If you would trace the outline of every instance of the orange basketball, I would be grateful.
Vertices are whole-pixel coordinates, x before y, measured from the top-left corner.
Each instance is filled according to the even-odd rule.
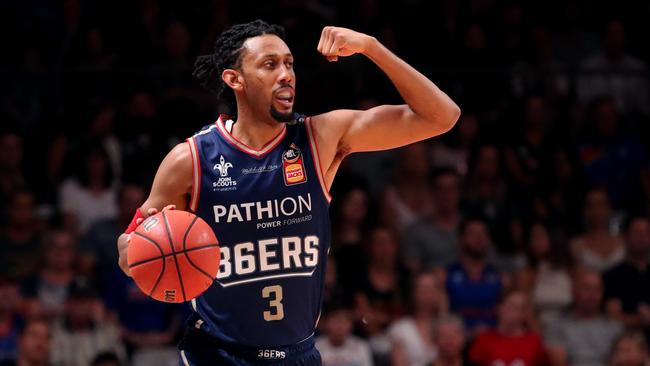
[[[159,301],[176,303],[188,301],[196,297],[210,287],[218,272],[220,260],[220,251],[217,238],[209,225],[203,220],[190,212],[175,210],[167,210],[149,217],[140,224],[131,237],[127,251],[127,260],[131,275],[137,285],[145,294]]]

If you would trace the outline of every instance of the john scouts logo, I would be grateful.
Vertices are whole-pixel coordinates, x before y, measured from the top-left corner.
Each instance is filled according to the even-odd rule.
[[[220,157],[219,163],[215,164],[214,168],[212,169],[220,171],[219,172],[221,177],[226,177],[228,174],[228,169],[233,167],[232,163],[228,162],[226,162],[224,157],[222,154]]]
[[[307,181],[304,167],[303,158],[300,150],[293,142],[288,149],[283,154],[283,173],[285,185],[289,186],[302,183]]]

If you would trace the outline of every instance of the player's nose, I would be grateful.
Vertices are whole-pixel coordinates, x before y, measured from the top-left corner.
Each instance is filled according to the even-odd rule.
[[[295,76],[294,75],[293,69],[290,68],[284,65],[280,68],[279,82],[284,83],[288,83],[292,82]]]

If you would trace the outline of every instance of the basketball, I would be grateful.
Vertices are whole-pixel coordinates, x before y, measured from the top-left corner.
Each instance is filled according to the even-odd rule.
[[[209,225],[199,217],[189,212],[177,210],[166,210],[149,217],[138,226],[131,237],[127,251],[127,261],[131,275],[137,285],[145,294],[159,301],[174,303],[189,301],[199,295],[210,287],[219,269],[220,251],[217,238]]]

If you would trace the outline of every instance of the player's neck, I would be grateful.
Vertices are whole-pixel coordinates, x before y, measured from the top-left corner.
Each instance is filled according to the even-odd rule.
[[[254,115],[250,110],[244,109],[238,110],[237,120],[230,132],[233,137],[239,141],[256,150],[262,149],[266,144],[272,140],[285,128],[285,124],[276,121],[270,118],[267,120]]]

